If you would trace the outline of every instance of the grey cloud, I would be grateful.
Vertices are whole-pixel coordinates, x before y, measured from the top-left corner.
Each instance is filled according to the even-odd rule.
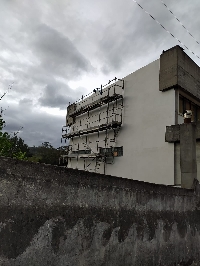
[[[17,121],[13,120],[12,121],[11,119],[12,123],[8,122],[6,122],[6,125],[4,129],[7,133],[8,131],[11,136],[13,136],[14,132],[16,132],[22,128],[22,127]]]
[[[111,71],[111,70],[107,65],[103,65],[101,68],[101,70],[104,75],[108,75]]]
[[[179,43],[170,35],[148,15],[132,1],[128,2],[124,3],[124,9],[118,12],[113,13],[113,15],[108,24],[101,33],[101,38],[98,44],[98,50],[97,55],[101,59],[102,65],[101,70],[104,74],[108,74],[110,71],[114,72],[122,70],[123,67],[125,67],[127,62],[137,61],[140,57],[141,61],[145,61],[147,57],[154,55],[153,61],[154,60],[159,57],[163,49],[167,49]],[[173,34],[184,42],[193,42],[191,37],[189,41],[184,35],[188,35],[167,9],[163,6],[161,2],[152,0],[151,2],[141,0],[139,3],[149,12]],[[176,14],[181,16],[181,10],[176,8],[176,4],[172,1],[165,1]]]
[[[90,71],[93,69],[89,61],[77,50],[75,46],[70,40],[67,36],[65,36],[56,30],[46,25],[43,24],[38,26],[35,32],[31,43],[34,54],[38,57],[41,62],[41,66],[47,71],[50,71],[53,75],[64,76],[68,78],[75,78],[79,76],[83,71]]]
[[[67,86],[66,85],[65,92],[66,93],[61,94],[59,91],[59,84],[57,84],[57,87],[52,85],[48,85],[45,87],[43,95],[38,99],[39,103],[43,106],[52,107],[56,107],[62,109],[66,109],[67,104],[70,102],[74,101],[74,99],[72,95],[73,94],[71,89]]]
[[[76,97],[68,87],[66,84],[65,88],[65,92],[61,93],[61,88],[60,84],[55,84],[55,77],[59,76],[65,79],[66,81],[71,80],[77,80],[84,73],[88,71],[94,71],[94,69],[89,62],[76,48],[74,44],[70,41],[68,37],[56,30],[44,24],[37,24],[29,29],[24,28],[24,24],[22,28],[25,35],[29,35],[29,38],[21,39],[24,46],[24,50],[29,49],[31,50],[27,53],[28,60],[24,62],[17,61],[11,62],[3,58],[3,59],[0,63],[0,67],[10,73],[12,73],[13,78],[11,81],[15,80],[13,96],[21,98],[21,92],[25,97],[38,98],[38,103],[45,106],[54,107],[66,108],[67,102],[72,101]],[[4,78],[0,82],[5,90],[7,82],[8,85],[8,79]],[[27,61],[33,59],[34,57],[35,63]],[[53,99],[49,96],[53,93]],[[43,92],[43,96],[40,97],[41,92]],[[33,58],[28,58],[31,54]],[[52,91],[54,87],[55,92]],[[50,93],[46,92],[49,90]],[[73,95],[73,97],[68,94]]]
[[[34,102],[30,99],[28,98],[24,98],[19,101],[19,105],[32,105],[33,103]]]
[[[65,123],[65,117],[52,115],[42,112],[33,112],[32,106],[27,107],[25,112],[18,103],[10,107],[7,111],[4,117],[6,124],[5,130],[12,135],[14,131],[15,132],[20,131],[18,135],[23,139],[24,139],[25,143],[31,146],[35,145],[36,146],[41,145],[41,143],[45,141],[49,141],[55,147],[60,147],[60,141],[62,133],[61,130],[62,127]],[[20,128],[23,127],[23,129]]]
[[[66,108],[69,102],[73,102],[77,100],[84,93],[85,88],[83,87],[79,87],[75,90],[73,90],[66,84],[52,78],[48,81],[47,79],[47,84],[43,89],[43,93],[42,91],[41,97],[38,98],[38,103],[42,106],[50,107],[54,108],[58,108],[61,110],[66,110]]]

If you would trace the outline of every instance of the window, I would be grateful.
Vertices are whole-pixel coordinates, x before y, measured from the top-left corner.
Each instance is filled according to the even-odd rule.
[[[115,147],[105,148],[99,148],[99,153],[102,155],[109,157],[116,157],[123,156],[123,146],[119,147]]]
[[[180,95],[179,96],[179,114],[184,115],[185,111],[187,110],[191,110],[192,112],[192,120],[193,122],[200,121],[200,107],[184,97]]]
[[[72,151],[73,154],[91,154],[91,150],[87,149],[88,150],[82,150]]]
[[[192,117],[192,121],[194,121],[195,123],[196,119],[196,113],[197,109],[195,104],[192,103],[191,105]]]
[[[99,153],[102,155],[108,156],[112,156],[112,148],[99,148]]]
[[[179,113],[182,114],[183,114],[184,107],[183,106],[183,97],[179,96]]]
[[[114,147],[114,150],[113,155],[116,156],[123,156],[123,146],[121,147]]]
[[[200,107],[198,107],[197,110],[197,121],[200,121]]]
[[[187,110],[191,110],[191,102],[189,100],[185,99],[184,100],[185,110],[183,111]]]

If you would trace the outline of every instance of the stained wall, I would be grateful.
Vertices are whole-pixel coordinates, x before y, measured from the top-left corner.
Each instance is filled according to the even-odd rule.
[[[200,255],[200,208],[199,185],[193,190],[187,190],[163,185],[159,185],[121,178],[80,171],[63,167],[27,162],[1,157],[0,164],[0,265],[24,266],[31,265],[73,266],[78,265],[90,266],[97,265],[113,265],[117,266],[132,265],[191,265],[198,262]],[[133,179],[138,179],[133,171]]]

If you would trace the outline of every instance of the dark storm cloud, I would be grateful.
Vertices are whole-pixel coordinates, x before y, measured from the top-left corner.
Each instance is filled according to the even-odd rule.
[[[30,146],[36,145],[35,146],[41,145],[45,141],[49,141],[55,148],[60,146],[61,133],[61,129],[65,122],[65,118],[61,116],[51,115],[44,112],[33,111],[33,106],[29,105],[22,109],[20,104],[14,104],[8,108],[4,116],[5,122],[6,120],[6,125],[5,130],[11,134],[11,135],[19,130],[18,136],[22,138]]]
[[[51,85],[47,85],[44,89],[44,91],[42,97],[39,98],[39,103],[43,106],[51,107],[55,108],[56,107],[61,109],[65,109],[69,102],[71,102],[75,101],[75,98],[74,91],[72,90],[67,86],[66,85],[63,94],[61,94],[62,89],[61,91],[58,83],[57,86],[58,87]]]
[[[38,102],[41,106],[53,108],[58,108],[61,110],[66,110],[67,105],[77,100],[81,97],[82,94],[84,94],[85,88],[83,87],[79,87],[75,90],[73,90],[66,84],[62,82],[52,78],[48,80],[46,80],[47,83],[42,90],[41,96],[38,98]]]
[[[41,67],[42,67],[48,72],[52,73],[53,75],[64,76],[71,79],[77,77],[84,71],[91,71],[92,67],[89,61],[77,50],[75,46],[70,40],[67,36],[65,36],[56,30],[44,24],[41,24],[36,28],[32,39],[30,44],[32,47],[32,51],[34,51],[34,55],[39,59],[41,63]]]

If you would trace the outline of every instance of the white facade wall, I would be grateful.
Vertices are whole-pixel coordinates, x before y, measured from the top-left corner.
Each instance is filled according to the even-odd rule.
[[[171,125],[175,123],[175,91],[171,90],[164,92],[159,91],[159,60],[157,60],[152,63],[144,67],[124,78],[125,82],[124,103],[124,122],[119,134],[117,141],[117,146],[124,146],[124,156],[116,158],[114,165],[107,165],[107,169],[106,174],[120,176],[137,180],[163,184],[174,184],[174,144],[168,143],[165,142],[165,133],[167,125]]]
[[[115,142],[108,142],[106,147],[113,146],[119,147],[123,145],[123,156],[114,158],[114,160],[110,160],[110,164],[99,163],[98,170],[95,166],[95,160],[91,159],[69,159],[69,167],[83,169],[88,165],[88,170],[103,173],[105,168],[105,174],[154,183],[163,184],[174,185],[174,144],[165,142],[165,136],[166,126],[175,124],[175,93],[174,89],[163,92],[159,91],[159,75],[160,61],[159,59],[140,69],[124,78],[124,106],[122,111],[120,108],[120,101],[118,101],[118,107],[114,106],[114,113],[118,113],[118,118],[120,117],[120,113],[123,112],[123,123]],[[106,106],[95,110],[91,113],[89,119],[86,113],[76,119],[75,130],[82,128],[94,126],[99,124],[98,118],[100,113],[102,123],[107,121],[106,114]],[[106,133],[102,132],[97,139],[97,133],[87,135],[87,142],[94,153],[98,152],[98,147],[103,146]],[[69,143],[73,145],[73,150],[77,148],[79,142],[79,149],[86,148],[78,136]],[[116,114],[112,115],[113,103],[109,108],[110,120],[116,120]],[[95,98],[102,97],[94,94],[88,98],[87,102],[92,102]],[[109,138],[113,138],[113,130],[109,130]],[[80,138],[85,140],[85,135]],[[85,102],[79,104],[88,104]],[[80,125],[80,118],[82,124]],[[105,89],[105,95],[107,94]]]

